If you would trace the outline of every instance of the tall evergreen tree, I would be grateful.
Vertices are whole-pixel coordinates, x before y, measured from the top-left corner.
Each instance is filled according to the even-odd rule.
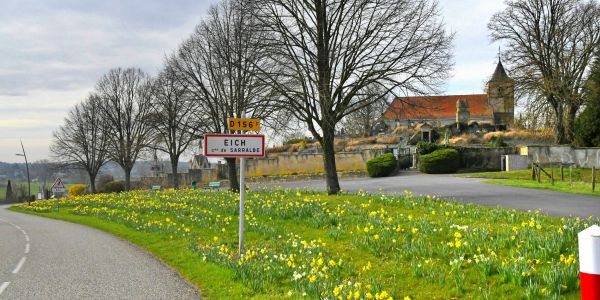
[[[576,123],[576,145],[584,147],[600,147],[600,52],[594,64],[589,78],[586,85],[586,94],[587,102],[585,110],[578,116]]]
[[[6,189],[5,200],[7,202],[12,202],[14,196],[13,194],[11,182],[12,181],[8,180]]]

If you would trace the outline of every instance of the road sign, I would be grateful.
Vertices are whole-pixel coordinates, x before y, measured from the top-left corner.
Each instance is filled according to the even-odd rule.
[[[259,131],[260,129],[260,120],[258,119],[235,118],[234,118],[228,118],[227,121],[229,130],[251,131]]]
[[[204,155],[207,157],[264,157],[264,135],[252,135],[230,134],[204,134]]]
[[[63,184],[61,179],[58,176],[55,181],[51,188],[52,192],[55,193],[65,193],[66,191],[64,184]]]

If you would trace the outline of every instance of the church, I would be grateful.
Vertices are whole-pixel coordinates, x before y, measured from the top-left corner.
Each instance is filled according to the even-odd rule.
[[[500,59],[491,78],[487,83],[484,94],[460,95],[428,96],[400,97],[394,99],[383,115],[383,120],[389,128],[395,128],[399,126],[413,127],[419,124],[427,123],[435,127],[440,127],[458,123],[469,124],[475,123],[492,125],[499,129],[511,128],[514,122],[514,81],[507,74]]]

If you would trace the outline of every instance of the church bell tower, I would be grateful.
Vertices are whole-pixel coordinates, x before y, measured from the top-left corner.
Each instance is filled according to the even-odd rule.
[[[497,66],[491,78],[486,85],[486,92],[488,99],[488,103],[493,113],[494,125],[498,127],[511,128],[514,123],[514,80],[508,76],[499,58]]]

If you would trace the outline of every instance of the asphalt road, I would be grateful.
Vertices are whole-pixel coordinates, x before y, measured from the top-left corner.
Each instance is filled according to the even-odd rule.
[[[0,206],[0,299],[199,299],[200,295],[196,289],[185,281],[173,270],[146,252],[118,238],[95,229],[75,224],[8,211],[5,206]]]
[[[540,209],[546,214],[558,216],[571,216],[586,217],[591,216],[600,217],[600,197],[579,195],[548,191],[495,185],[482,183],[483,179],[457,177],[449,175],[431,175],[414,172],[405,172],[397,176],[381,178],[371,178],[341,179],[340,184],[342,190],[355,192],[361,189],[369,192],[402,193],[407,189],[417,195],[437,195],[463,202],[496,207],[513,208],[526,211]],[[313,180],[309,181],[286,182],[265,184],[255,184],[254,187],[269,186],[280,186],[290,188],[306,188],[316,190],[325,190],[324,180]]]

